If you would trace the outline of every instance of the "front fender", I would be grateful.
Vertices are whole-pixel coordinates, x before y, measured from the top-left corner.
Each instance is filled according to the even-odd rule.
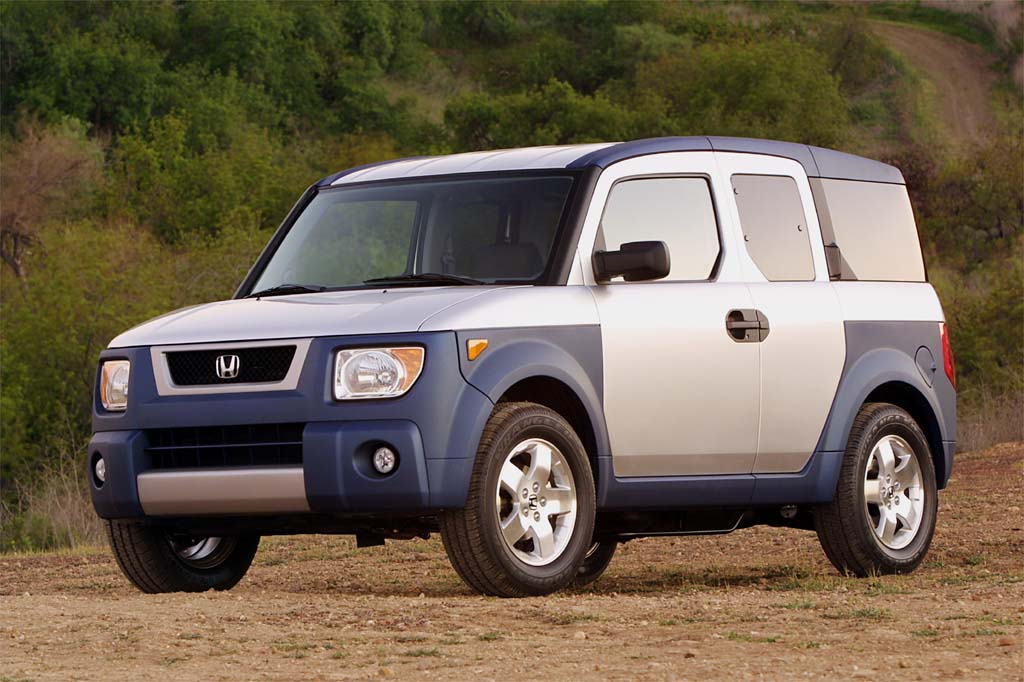
[[[545,377],[557,380],[573,391],[583,405],[592,424],[599,457],[610,455],[610,449],[602,405],[603,387],[601,335],[598,325],[586,326],[472,330],[457,332],[461,368],[466,381],[486,395],[492,402],[497,402],[507,390],[522,380],[534,377]],[[488,339],[488,348],[475,360],[469,360],[467,353],[468,339]]]

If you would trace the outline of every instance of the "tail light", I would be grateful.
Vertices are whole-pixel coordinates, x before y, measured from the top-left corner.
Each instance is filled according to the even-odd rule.
[[[946,374],[954,388],[956,388],[956,377],[954,356],[951,348],[948,329],[945,323],[940,323],[941,336],[941,340],[944,368]]]

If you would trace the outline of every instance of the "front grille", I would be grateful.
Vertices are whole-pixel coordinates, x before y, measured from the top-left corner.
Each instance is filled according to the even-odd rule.
[[[298,423],[229,426],[168,428],[147,430],[148,442],[146,452],[150,457],[152,469],[161,469],[301,465],[303,460],[302,453],[302,437],[304,424]]]
[[[226,384],[280,382],[285,378],[291,366],[296,350],[295,345],[277,346],[212,349],[168,352],[165,356],[173,384],[179,386],[219,385]],[[237,376],[226,378],[219,377],[217,371],[218,360],[220,356],[237,356]]]

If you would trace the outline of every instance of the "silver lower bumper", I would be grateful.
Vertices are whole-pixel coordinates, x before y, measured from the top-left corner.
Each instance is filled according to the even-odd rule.
[[[137,482],[140,502],[145,514],[155,516],[227,515],[234,514],[297,513],[310,511],[305,492],[303,469],[299,467],[268,467],[264,468],[229,468],[149,472],[138,475]]]

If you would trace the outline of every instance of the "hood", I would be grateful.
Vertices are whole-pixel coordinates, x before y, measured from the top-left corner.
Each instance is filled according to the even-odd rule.
[[[156,318],[137,326],[118,336],[109,344],[110,348],[330,336],[414,332],[432,316],[450,307],[504,287],[458,286],[454,287],[418,287],[330,292],[223,301],[185,308]]]

